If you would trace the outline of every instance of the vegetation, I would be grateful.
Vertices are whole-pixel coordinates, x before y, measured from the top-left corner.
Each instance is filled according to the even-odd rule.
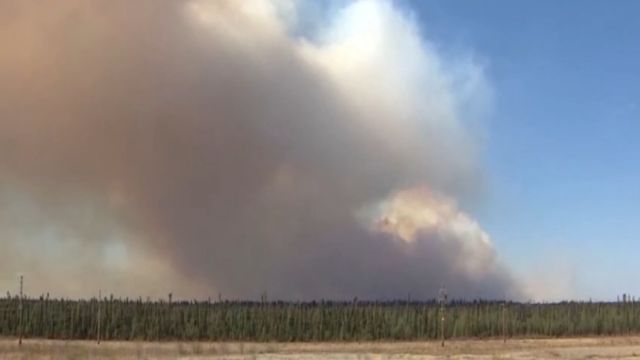
[[[226,301],[184,302],[150,301],[110,298],[85,300],[50,299],[45,296],[23,300],[23,332],[25,337],[60,339],[97,339],[99,326],[102,340],[173,340],[258,341],[345,341],[378,340],[420,340],[440,338],[440,309],[437,301],[351,302],[230,302]],[[608,303],[568,302],[547,304],[527,303],[504,303],[489,301],[453,302],[446,306],[445,327],[446,338],[500,337],[505,334],[510,337],[618,335],[640,333],[640,304],[635,302]],[[19,297],[0,298],[0,336],[16,336],[20,331]]]

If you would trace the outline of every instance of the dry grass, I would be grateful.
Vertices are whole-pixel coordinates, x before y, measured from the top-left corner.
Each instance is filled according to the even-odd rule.
[[[152,343],[148,342],[104,342],[98,346],[95,342],[77,341],[26,340],[20,349],[14,339],[0,339],[0,358],[9,360],[28,359],[176,359],[305,359],[309,360],[328,359],[502,359],[640,359],[640,337],[598,338],[558,339],[528,339],[510,340],[506,345],[500,340],[460,340],[448,342],[443,349],[438,342],[389,342],[357,343],[229,343],[183,342]]]

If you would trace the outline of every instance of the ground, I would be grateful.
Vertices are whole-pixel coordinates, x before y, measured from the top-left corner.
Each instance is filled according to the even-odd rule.
[[[176,342],[157,343],[143,342],[104,342],[98,345],[94,342],[82,341],[25,340],[20,349],[15,339],[0,339],[0,359],[14,360],[23,359],[201,359],[263,359],[267,360],[288,359],[316,360],[323,359],[370,359],[374,360],[395,359],[466,359],[470,360],[483,359],[640,359],[640,336],[621,337],[577,338],[573,339],[511,339],[506,344],[501,340],[457,340],[448,342],[443,349],[438,342],[374,342],[352,343],[232,343]]]

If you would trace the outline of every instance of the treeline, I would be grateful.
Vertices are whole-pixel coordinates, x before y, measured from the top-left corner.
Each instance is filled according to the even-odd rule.
[[[26,338],[32,337],[56,339],[96,339],[99,333],[102,340],[199,340],[222,341],[356,341],[379,340],[419,340],[438,339],[442,336],[441,307],[436,301],[350,302],[260,302],[198,301],[184,302],[150,301],[108,298],[85,300],[69,300],[41,297],[23,300],[22,331]],[[615,303],[568,302],[547,304],[481,301],[465,302],[454,301],[447,304],[444,313],[444,330],[446,338],[521,337],[544,337],[640,334],[640,302]],[[20,330],[19,298],[0,298],[0,336],[17,336]]]

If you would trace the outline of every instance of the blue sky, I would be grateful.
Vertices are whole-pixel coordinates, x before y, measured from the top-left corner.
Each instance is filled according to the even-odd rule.
[[[547,277],[562,272],[566,284],[575,297],[611,300],[623,292],[640,295],[638,277],[640,250],[640,144],[637,140],[640,129],[640,30],[640,1],[582,1],[578,2],[538,1],[454,1],[403,1],[402,5],[412,9],[426,37],[437,44],[444,52],[468,51],[485,63],[487,74],[495,92],[493,110],[487,122],[488,137],[484,157],[490,184],[486,204],[475,214],[493,238],[503,259],[519,273],[539,273]]]

